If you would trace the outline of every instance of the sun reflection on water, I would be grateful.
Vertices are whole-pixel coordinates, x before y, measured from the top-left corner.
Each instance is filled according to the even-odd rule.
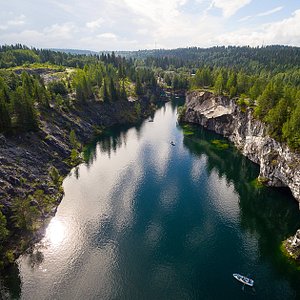
[[[53,218],[50,223],[46,231],[46,239],[54,246],[56,246],[60,245],[66,236],[66,228],[64,224],[59,220],[55,218]]]

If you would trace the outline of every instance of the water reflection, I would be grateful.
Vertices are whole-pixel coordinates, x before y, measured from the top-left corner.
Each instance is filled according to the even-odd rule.
[[[176,107],[170,103],[155,113],[154,122],[145,122],[140,126],[125,129],[114,128],[107,134],[90,145],[85,152],[86,163],[73,170],[64,182],[65,196],[59,207],[56,215],[48,227],[45,239],[35,247],[35,251],[20,258],[19,267],[22,284],[16,279],[18,286],[22,299],[210,299],[228,298],[233,299],[248,298],[232,280],[231,274],[236,271],[252,271],[258,281],[258,299],[271,299],[290,298],[300,290],[296,285],[295,274],[290,275],[285,263],[279,260],[278,244],[283,236],[292,232],[299,223],[299,215],[288,195],[272,189],[257,189],[250,183],[258,174],[258,168],[243,157],[233,148],[224,151],[216,148],[210,141],[221,138],[200,128],[195,136],[183,137],[180,127],[176,126]],[[170,146],[170,140],[175,140],[176,146]],[[219,289],[214,288],[217,280]]]
[[[56,247],[61,244],[61,243],[64,239],[66,236],[66,228],[60,220],[56,218],[53,218],[47,228],[46,233],[45,239],[50,241],[49,242],[55,247]]]
[[[194,136],[185,136],[184,141],[185,147],[195,155],[205,155],[207,164],[206,167],[210,175],[214,178],[211,182],[211,191],[217,191],[222,193],[222,197],[214,197],[217,199],[222,199],[222,203],[217,203],[219,212],[225,209],[233,209],[232,202],[233,201],[238,201],[240,210],[233,212],[239,216],[242,228],[244,228],[246,236],[249,234],[256,237],[259,248],[259,255],[265,259],[272,261],[272,266],[276,268],[276,272],[284,274],[294,286],[297,290],[296,281],[298,285],[300,281],[300,274],[287,264],[279,249],[281,241],[295,232],[300,226],[300,220],[297,202],[293,199],[289,191],[285,189],[261,188],[255,187],[252,182],[258,175],[259,171],[258,166],[254,165],[250,168],[251,162],[242,156],[232,147],[228,150],[220,150],[210,142],[215,139],[223,139],[222,137],[199,127],[195,127],[196,133]],[[217,189],[214,187],[222,185],[222,178],[228,183],[226,187]],[[255,249],[256,245],[247,244],[243,249]],[[236,200],[232,197],[234,194],[238,197]],[[235,191],[229,191],[233,186]],[[215,171],[217,178],[213,175]]]

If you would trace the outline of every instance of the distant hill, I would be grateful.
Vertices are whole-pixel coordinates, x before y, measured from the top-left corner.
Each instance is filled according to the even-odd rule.
[[[93,55],[98,54],[100,53],[95,51],[89,50],[73,49],[67,49],[53,48],[48,49],[56,52],[61,52],[70,54],[87,55]]]

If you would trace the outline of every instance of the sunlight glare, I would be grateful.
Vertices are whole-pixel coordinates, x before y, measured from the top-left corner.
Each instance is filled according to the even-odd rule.
[[[57,246],[62,242],[66,234],[66,229],[63,223],[60,221],[54,218],[55,219],[52,219],[48,227],[46,232],[46,236],[47,240],[49,240],[52,245]]]

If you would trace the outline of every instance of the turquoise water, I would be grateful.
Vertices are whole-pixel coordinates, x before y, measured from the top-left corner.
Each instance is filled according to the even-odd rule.
[[[221,149],[211,141],[223,139],[219,136],[198,127],[193,135],[184,135],[182,129],[177,123],[177,104],[168,103],[155,113],[154,122],[146,121],[137,127],[112,129],[95,143],[90,145],[85,153],[87,162],[74,169],[64,181],[65,196],[49,226],[45,237],[35,248],[34,252],[23,255],[18,261],[18,269],[12,270],[2,285],[2,293],[20,299],[295,299],[300,298],[300,273],[293,268],[280,253],[279,247],[282,240],[296,231],[300,226],[300,217],[298,205],[287,191],[268,188],[257,188],[252,182],[258,175],[258,167],[239,154],[232,145],[227,149]],[[255,281],[255,290],[242,287],[231,275],[236,272],[251,276]],[[170,145],[170,141],[175,141],[175,146]]]

